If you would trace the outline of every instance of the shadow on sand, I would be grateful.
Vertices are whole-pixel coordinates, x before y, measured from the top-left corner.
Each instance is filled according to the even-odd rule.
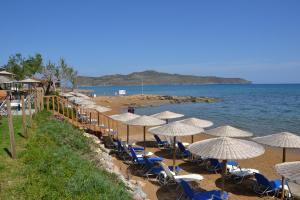
[[[257,196],[257,194],[253,191],[253,187],[255,183],[255,181],[251,179],[245,179],[241,184],[237,184],[232,180],[234,179],[226,178],[225,182],[225,186],[224,190],[230,193],[237,194],[235,195],[252,196]],[[217,188],[218,187],[221,191],[222,187],[222,178],[218,178],[215,182]]]

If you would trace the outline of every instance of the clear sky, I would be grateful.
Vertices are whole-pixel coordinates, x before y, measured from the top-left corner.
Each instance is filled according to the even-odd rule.
[[[0,65],[6,63],[8,56],[18,52],[25,56],[40,53],[47,59],[56,60],[63,56],[81,75],[95,76],[118,73],[126,74],[131,72],[149,69],[167,72],[201,75],[212,75],[228,77],[242,77],[258,83],[300,83],[300,0],[253,0],[219,1],[209,0],[205,1],[197,0],[182,1],[170,0],[121,0],[117,1],[111,0],[16,0],[0,0]]]

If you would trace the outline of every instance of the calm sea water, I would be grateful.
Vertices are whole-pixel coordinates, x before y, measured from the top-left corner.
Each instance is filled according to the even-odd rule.
[[[223,99],[223,102],[211,103],[196,103],[164,105],[155,107],[140,108],[136,109],[136,113],[141,114],[153,114],[161,111],[168,110],[184,114],[187,117],[195,117],[210,120],[214,122],[214,126],[229,124],[252,132],[256,135],[265,135],[282,131],[288,131],[296,133],[300,135],[300,84],[252,84],[248,85],[177,85],[143,86],[143,92],[146,94],[180,95],[203,96],[215,97]],[[142,86],[109,86],[105,87],[82,87],[86,89],[93,89],[97,95],[112,95],[120,89],[126,89],[128,94],[137,94],[142,93]]]

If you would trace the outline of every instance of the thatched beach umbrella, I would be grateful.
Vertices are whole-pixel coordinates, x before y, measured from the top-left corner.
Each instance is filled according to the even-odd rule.
[[[286,159],[286,148],[300,148],[300,137],[292,133],[286,132],[280,132],[280,133],[269,135],[266,136],[253,138],[253,140],[259,143],[274,147],[278,147],[283,148],[282,161],[284,163]],[[282,176],[282,186],[284,186],[284,176]],[[284,192],[282,191],[282,200],[284,196]],[[284,187],[281,189],[284,190]]]
[[[2,70],[1,72],[0,70],[0,75],[14,76],[16,75],[14,74],[4,70]]]
[[[139,117],[138,117],[134,119],[124,122],[129,125],[139,126],[143,126],[144,145],[144,150],[146,146],[146,127],[153,126],[158,126],[166,123],[165,122],[165,121],[149,116],[144,115]]]
[[[74,97],[72,94],[68,93],[63,93],[60,95],[67,98]]]
[[[254,134],[231,126],[227,125],[224,126],[221,126],[213,129],[207,130],[206,129],[205,133],[213,136],[222,137],[235,137],[239,138],[244,137],[250,137]]]
[[[173,137],[174,141],[173,142],[173,170],[175,171],[176,150],[176,137],[179,136],[186,136],[198,134],[204,131],[202,128],[200,128],[182,123],[177,121],[178,122],[173,122],[162,126],[150,128],[149,131],[151,133],[157,135],[161,135],[166,136]]]
[[[95,102],[88,100],[82,99],[79,101],[75,102],[76,104],[84,106],[92,105],[97,104]]]
[[[296,161],[292,162],[288,162],[277,164],[276,163],[275,168],[277,172],[277,173],[286,178],[290,180],[299,184],[300,184],[300,161]]]
[[[182,123],[194,126],[201,128],[207,128],[213,125],[213,122],[206,120],[195,118],[189,118],[181,120],[178,122],[182,122]]]
[[[130,120],[134,119],[138,117],[140,117],[140,115],[134,114],[127,112],[127,113],[112,115],[109,117],[117,121],[123,122],[123,123]],[[127,145],[129,142],[129,125],[127,124],[126,123],[127,127]]]
[[[167,124],[169,119],[174,119],[179,118],[184,116],[183,114],[179,114],[174,112],[168,111],[164,111],[159,113],[157,113],[149,116],[154,117],[158,119],[165,120],[166,120],[166,122]]]
[[[265,152],[264,147],[254,142],[240,139],[226,137],[217,137],[219,138],[214,138],[200,141],[193,143],[188,148],[192,154],[194,154],[198,156],[210,158],[223,160],[222,181],[222,192],[224,191],[225,179],[225,175],[227,160],[239,160],[253,158],[261,155]]]
[[[101,113],[111,111],[111,109],[107,107],[93,104],[88,104],[90,105],[83,106],[86,108],[96,110],[96,111]]]
[[[213,125],[213,122],[206,120],[195,118],[188,118],[186,119],[181,120],[178,122],[182,122],[182,123],[194,126],[201,128],[205,128],[209,127]],[[194,141],[193,135],[192,134],[192,144]]]
[[[17,82],[22,83],[28,84],[33,83],[40,83],[40,81],[34,79],[28,78],[20,81]]]

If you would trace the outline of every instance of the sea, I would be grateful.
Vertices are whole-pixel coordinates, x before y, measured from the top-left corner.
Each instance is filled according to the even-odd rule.
[[[133,86],[108,86],[86,87],[81,87],[81,89],[89,89],[93,90],[97,96],[102,95],[115,95],[118,90],[126,90],[127,95],[136,94],[158,94],[162,95],[191,96],[203,96],[221,98],[221,102],[211,103],[195,103],[173,104],[149,107],[137,108],[135,110],[137,114],[143,114],[148,115],[167,110],[179,113],[184,114],[184,118],[193,117],[209,120],[213,122],[215,127],[223,125],[231,125],[238,128],[252,132],[257,136],[266,135],[284,131],[291,132],[300,135],[300,84],[213,84],[208,85],[155,85]]]

